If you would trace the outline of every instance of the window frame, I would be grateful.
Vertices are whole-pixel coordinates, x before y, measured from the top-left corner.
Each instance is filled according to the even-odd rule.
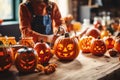
[[[4,19],[2,20],[6,22],[9,21],[18,21],[18,10],[19,4],[23,1],[21,0],[12,0],[12,5],[11,3],[12,7],[12,11],[13,9],[12,14],[13,14],[12,17],[13,15],[12,19]]]

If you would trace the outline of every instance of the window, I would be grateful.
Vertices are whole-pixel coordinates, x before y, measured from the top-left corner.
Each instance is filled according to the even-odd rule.
[[[18,6],[20,2],[20,0],[0,0],[0,6],[1,4],[0,9],[0,19],[3,19],[5,21],[10,21],[17,20],[18,16],[17,18],[18,12]]]

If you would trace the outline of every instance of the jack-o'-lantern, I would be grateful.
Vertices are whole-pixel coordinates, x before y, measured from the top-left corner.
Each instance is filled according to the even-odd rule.
[[[91,50],[90,45],[91,47],[91,42],[94,38],[91,36],[82,36],[84,37],[80,38],[79,44],[80,48],[83,53],[90,53],[90,48]]]
[[[112,36],[109,35],[108,37],[104,37],[104,41],[106,45],[107,50],[108,49],[112,49],[114,47],[115,41]]]
[[[8,37],[7,40],[7,44],[10,45],[16,45],[17,41],[16,43],[15,37]]]
[[[54,51],[56,56],[61,60],[65,60],[69,61],[74,59],[78,56],[79,52],[79,46],[78,39],[76,38],[71,38],[68,33],[65,33],[65,36],[61,36],[58,38],[57,39],[55,42],[54,47]]]
[[[25,73],[34,72],[35,69],[37,65],[37,60],[38,56],[36,52],[34,52],[36,51],[31,48],[23,47],[25,48],[20,48],[17,52],[17,54],[15,56],[15,65],[18,71],[22,73]]]
[[[0,44],[5,46],[6,44],[6,38],[4,37],[0,37]]]
[[[7,47],[0,47],[0,71],[4,71],[9,70],[9,69],[12,65],[12,60],[11,53],[11,49]]]
[[[41,40],[41,42],[37,42],[34,47],[34,48],[36,51],[38,55],[38,63],[43,64],[48,64],[49,60],[52,58],[53,54],[52,54],[50,46],[46,43]]]
[[[91,49],[90,49],[92,54],[96,56],[103,56],[105,54],[106,50],[106,46],[103,40],[101,39],[94,39],[91,44]]]
[[[89,28],[86,32],[87,37],[88,36],[91,36],[95,38],[98,38],[100,35],[100,30],[96,28]]]
[[[114,47],[120,54],[120,38],[117,38],[115,41]]]
[[[22,37],[20,41],[19,42],[20,45],[22,45],[33,48],[34,46],[34,44],[33,37]]]

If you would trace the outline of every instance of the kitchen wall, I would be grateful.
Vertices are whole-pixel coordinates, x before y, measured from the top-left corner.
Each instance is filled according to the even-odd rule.
[[[6,22],[1,25],[0,26],[0,33],[4,36],[14,36],[16,39],[16,41],[19,41],[19,38],[21,35],[19,28],[19,26],[18,22]]]

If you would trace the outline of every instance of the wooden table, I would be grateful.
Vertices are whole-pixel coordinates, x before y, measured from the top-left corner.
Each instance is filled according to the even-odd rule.
[[[107,53],[105,56],[99,57],[94,56],[91,54],[84,54],[80,52],[79,56],[74,60],[69,62],[62,62],[57,59],[55,55],[51,60],[50,63],[56,63],[58,67],[57,67],[55,72],[49,75],[44,74],[43,72],[39,72],[25,75],[20,75],[16,69],[14,65],[10,68],[10,72],[0,74],[0,80],[120,80],[120,67],[119,56],[115,57],[110,57]]]

